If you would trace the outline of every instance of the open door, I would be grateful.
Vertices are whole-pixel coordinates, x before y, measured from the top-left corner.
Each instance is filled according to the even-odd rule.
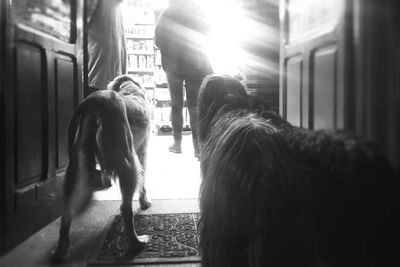
[[[326,129],[351,131],[363,139],[374,142],[389,159],[394,167],[400,169],[400,155],[399,134],[400,130],[399,109],[399,47],[399,18],[400,4],[394,0],[350,0],[323,1],[317,0],[281,0],[280,7],[281,33],[280,66],[280,114],[294,125],[311,129]]]
[[[351,1],[339,0],[335,1],[303,0],[281,0],[281,49],[280,66],[281,70],[280,93],[280,112],[288,121],[294,125],[312,129],[322,128],[327,129],[347,129],[349,122],[349,101],[351,101],[351,79],[350,75],[351,67],[351,47],[347,44],[352,33],[352,26],[349,17],[351,13]]]
[[[62,184],[62,175],[67,163],[67,129],[74,110],[82,98],[83,85],[82,78],[82,25],[83,1],[77,0],[66,1],[62,0],[41,1],[37,0],[25,0],[11,1],[1,0],[2,12],[2,36],[4,31],[6,40],[1,48],[1,54],[7,56],[1,59],[4,72],[5,84],[1,84],[1,108],[5,110],[4,122],[1,126],[5,142],[1,157],[5,162],[4,180],[5,186],[1,188],[5,204],[0,217],[5,218],[1,233],[3,252],[11,248],[57,217],[60,212],[60,200],[57,196]]]

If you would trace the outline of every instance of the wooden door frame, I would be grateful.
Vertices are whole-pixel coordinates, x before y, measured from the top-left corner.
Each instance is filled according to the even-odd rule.
[[[400,6],[397,0],[353,0],[355,7],[356,35],[354,35],[355,53],[355,69],[354,74],[356,78],[356,83],[354,119],[355,131],[358,135],[377,144],[380,150],[388,156],[393,166],[400,170],[400,144],[399,140],[400,132],[400,115],[399,96],[400,80],[399,78],[400,66],[399,62],[400,58],[400,33],[399,29],[400,21],[398,14],[400,11]]]
[[[6,194],[5,190],[6,186],[5,182],[6,172],[6,162],[7,154],[6,150],[5,131],[5,98],[6,76],[6,61],[7,27],[6,23],[7,19],[7,0],[0,0],[0,196],[0,240],[0,255],[2,254],[5,248],[5,240],[4,240],[6,220],[5,218],[6,212]]]

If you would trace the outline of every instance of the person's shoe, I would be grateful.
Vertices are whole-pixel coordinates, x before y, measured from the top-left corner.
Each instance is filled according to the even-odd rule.
[[[182,141],[174,141],[174,143],[170,146],[169,147],[169,151],[174,153],[178,153],[178,154],[182,153],[181,142]]]

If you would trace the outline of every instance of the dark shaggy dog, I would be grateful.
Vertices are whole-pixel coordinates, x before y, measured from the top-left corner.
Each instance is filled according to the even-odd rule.
[[[323,130],[307,130],[292,126],[275,113],[266,111],[261,113],[261,116],[283,131],[287,140],[296,156],[296,162],[301,164],[312,186],[313,198],[312,197],[314,219],[317,227],[318,239],[318,254],[321,261],[338,266],[371,266],[375,264],[381,265],[387,256],[374,263],[377,253],[388,244],[383,243],[379,244],[377,240],[381,239],[379,226],[384,218],[388,216],[393,203],[394,189],[394,183],[392,171],[386,158],[382,156],[372,144],[360,140],[348,134]]]
[[[71,220],[73,216],[82,212],[88,205],[99,178],[96,174],[96,161],[100,164],[102,171],[109,175],[114,174],[118,175],[122,198],[121,210],[127,232],[129,247],[126,255],[133,255],[143,248],[144,242],[140,241],[136,235],[133,223],[132,200],[136,187],[140,185],[140,193],[139,200],[141,209],[146,209],[150,207],[150,203],[147,199],[143,182],[146,151],[150,128],[149,107],[145,90],[127,74],[118,77],[110,83],[107,90],[94,92],[79,105],[74,114],[69,127],[69,163],[66,173],[64,189],[65,204],[61,224],[59,244],[53,258],[54,262],[65,260],[69,242],[69,232]]]
[[[204,266],[296,266],[306,264],[321,266],[380,266],[396,258],[390,240],[397,240],[389,237],[393,232],[398,237],[398,219],[394,219],[397,212],[395,202],[398,184],[386,158],[382,156],[372,144],[360,140],[346,133],[307,130],[292,126],[277,114],[268,111],[249,113],[250,106],[244,87],[231,77],[211,76],[205,79],[199,93],[199,108],[202,185],[200,199],[202,218],[200,244]],[[311,191],[310,206],[306,204]]]
[[[314,260],[313,251],[313,236],[310,230],[308,211],[309,191],[306,179],[297,167],[290,149],[283,135],[271,124],[259,116],[240,109],[249,107],[245,89],[237,80],[226,76],[209,76],[203,82],[199,96],[199,107],[201,142],[201,163],[202,181],[200,197],[201,214],[200,235],[200,244],[203,266],[299,266],[306,265]]]

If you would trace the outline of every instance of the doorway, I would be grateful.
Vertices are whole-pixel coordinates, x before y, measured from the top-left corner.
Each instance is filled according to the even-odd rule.
[[[128,59],[128,73],[134,76],[146,89],[152,105],[152,135],[150,140],[147,165],[146,184],[150,199],[164,199],[197,198],[201,181],[200,177],[199,162],[194,156],[187,107],[183,109],[184,117],[183,154],[168,153],[168,146],[173,142],[170,115],[170,103],[169,92],[165,74],[161,65],[161,53],[154,44],[154,32],[157,19],[164,8],[168,6],[168,0],[125,0],[122,2],[125,27],[125,34]],[[241,79],[247,85],[249,94],[266,108],[278,109],[278,70],[279,36],[278,1],[267,1],[262,5],[256,1],[224,0],[216,1],[195,1],[201,8],[205,9],[212,31],[208,37],[207,52],[215,73],[233,75]],[[98,200],[111,200],[120,199],[119,184],[115,183],[110,189],[98,192],[94,197]],[[222,10],[228,15],[222,21],[219,16]],[[253,42],[257,45],[248,45]]]

